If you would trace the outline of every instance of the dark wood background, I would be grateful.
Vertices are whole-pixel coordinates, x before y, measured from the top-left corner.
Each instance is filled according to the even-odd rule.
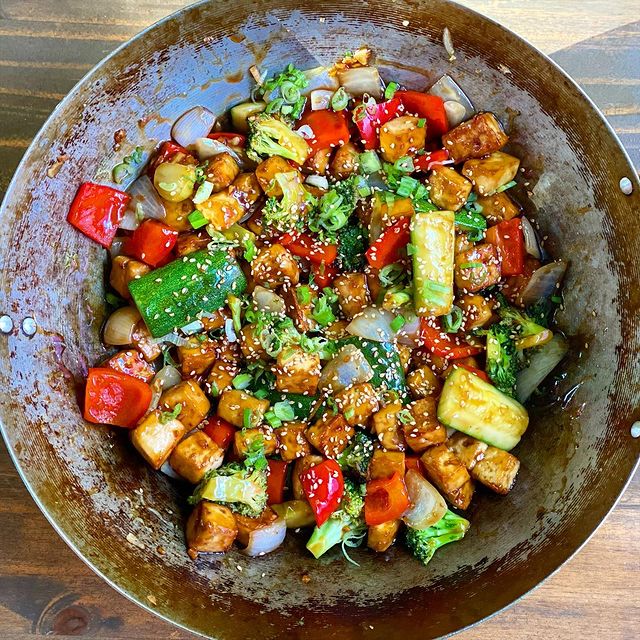
[[[0,195],[4,192],[19,160],[46,117],[79,78],[122,41],[186,3],[173,0],[155,2],[151,0],[0,0]],[[193,638],[137,608],[94,575],[60,540],[29,497],[1,444],[0,447],[0,640],[24,640],[30,636],[89,637],[119,639]],[[510,609],[474,629],[457,636],[461,640],[495,640],[538,638],[605,638],[609,640],[640,638],[640,475],[636,476],[614,512],[582,551],[553,577]],[[640,162],[640,0],[561,0],[462,0],[465,4],[490,15],[524,36],[555,59],[585,88],[614,126],[638,168]]]

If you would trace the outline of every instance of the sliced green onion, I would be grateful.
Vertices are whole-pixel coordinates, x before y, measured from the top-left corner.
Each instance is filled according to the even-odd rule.
[[[507,190],[512,188],[512,187],[516,186],[517,182],[513,180],[497,188],[494,192],[495,193],[500,193]]]
[[[210,182],[206,181],[203,181],[198,188],[195,194],[192,199],[194,204],[199,204],[203,202],[209,198],[212,194],[214,185]]]
[[[345,419],[349,420],[355,416],[355,410],[353,407],[349,407],[344,413],[344,415]]]
[[[455,213],[455,224],[457,228],[463,231],[485,231],[487,227],[487,223],[486,219],[482,214],[468,210],[462,210]]]
[[[242,373],[237,375],[233,378],[232,383],[233,387],[238,390],[243,390],[247,388],[250,384],[252,380],[251,374],[247,373]]]
[[[252,409],[245,408],[243,412],[243,427],[248,429],[252,427],[253,425],[253,414],[251,410]]]
[[[299,286],[296,291],[296,296],[299,303],[305,305],[311,303],[311,294],[309,286]]]
[[[286,81],[282,83],[280,89],[281,95],[285,102],[292,104],[296,102],[300,97],[300,90],[290,81]]]
[[[405,270],[399,263],[394,263],[385,266],[379,271],[378,276],[380,282],[383,287],[389,287],[396,284],[402,280]]]
[[[264,111],[268,114],[276,113],[281,109],[284,104],[283,98],[276,98],[268,103]]]
[[[553,295],[552,297],[551,295],[551,301],[556,304],[558,304],[562,303],[562,297],[557,295]]]
[[[424,118],[420,118],[419,120],[418,118],[417,127],[420,128],[424,128],[426,125],[426,119]]]
[[[188,216],[188,220],[194,229],[199,229],[209,224],[209,222],[200,211],[196,209]]]
[[[390,324],[391,329],[395,332],[399,331],[406,323],[406,319],[401,315],[397,315],[394,319]]]
[[[333,95],[330,102],[331,107],[333,111],[339,111],[343,110],[348,107],[349,100],[349,96],[343,87],[340,87]]]
[[[295,413],[294,409],[290,403],[286,401],[280,401],[282,402],[277,402],[273,405],[272,409],[276,417],[284,422],[288,421],[292,421],[295,417]]]
[[[451,310],[449,314],[444,315],[442,318],[442,325],[445,332],[450,333],[457,333],[462,326],[463,318],[463,312],[459,307],[454,305]]]
[[[403,409],[396,414],[397,419],[403,424],[410,424],[414,422],[414,418],[409,409]]]
[[[266,399],[269,394],[269,393],[267,389],[259,389],[254,392],[253,396],[259,399]]]
[[[257,254],[257,249],[253,237],[248,235],[242,240],[242,244],[244,248],[244,252],[243,256],[246,261],[250,263],[255,258]]]
[[[359,159],[360,172],[366,175],[376,173],[382,170],[382,164],[376,150],[369,150],[360,154]]]
[[[404,156],[395,161],[393,166],[400,171],[404,173],[409,173],[413,172],[415,168],[414,166],[413,159],[409,156]]]
[[[114,167],[112,173],[113,179],[115,183],[120,184],[131,174],[131,168],[128,163],[122,162]]]
[[[478,268],[483,266],[483,262],[466,262],[468,263],[463,263],[459,265],[461,269],[469,269]]]
[[[416,250],[416,248],[414,244],[408,243],[406,246],[407,255],[410,256],[415,254]]]
[[[443,304],[444,300],[443,296],[449,291],[449,287],[440,283],[431,280],[427,280],[424,285],[424,297],[431,302],[437,304]]]
[[[390,82],[385,89],[384,96],[386,101],[387,100],[391,100],[395,94],[398,88],[398,83],[394,82]]]

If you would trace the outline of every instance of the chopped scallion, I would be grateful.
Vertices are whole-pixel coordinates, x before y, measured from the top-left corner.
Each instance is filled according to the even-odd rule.
[[[252,379],[251,374],[246,373],[242,373],[237,375],[233,378],[232,383],[233,387],[238,390],[243,390],[248,388],[251,383]]]
[[[201,211],[196,209],[188,216],[188,220],[194,229],[199,229],[209,224],[208,218],[205,218]]]
[[[386,101],[387,100],[391,100],[395,94],[398,88],[398,83],[394,82],[390,82],[385,89],[384,96]]]

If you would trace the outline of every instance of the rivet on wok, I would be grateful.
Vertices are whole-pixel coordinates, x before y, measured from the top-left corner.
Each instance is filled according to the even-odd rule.
[[[36,322],[33,317],[29,317],[24,318],[22,322],[22,330],[24,334],[28,337],[34,336],[37,330],[37,326]]]
[[[7,315],[2,315],[0,318],[0,332],[6,334],[10,334],[13,329],[13,320]]]
[[[619,185],[621,190],[623,194],[627,195],[631,195],[633,191],[633,185],[631,181],[628,177],[624,177],[620,179]]]
[[[640,437],[640,421],[636,421],[631,427],[631,429],[630,429],[632,437],[636,438]]]

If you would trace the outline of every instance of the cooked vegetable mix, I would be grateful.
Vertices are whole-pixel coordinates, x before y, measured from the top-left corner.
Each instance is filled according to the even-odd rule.
[[[86,421],[130,429],[132,444],[150,466],[192,486],[185,540],[189,554],[230,551],[235,542],[246,556],[261,556],[280,547],[288,529],[307,530],[307,549],[316,559],[338,546],[351,563],[347,549],[362,545],[383,553],[399,538],[424,565],[442,545],[461,539],[473,525],[457,512],[468,508],[479,485],[503,496],[513,488],[520,464],[513,452],[530,423],[525,403],[568,351],[567,342],[552,324],[567,263],[549,262],[535,229],[511,194],[519,191],[520,159],[508,152],[509,139],[495,113],[477,112],[451,76],[445,76],[425,91],[382,80],[368,49],[358,49],[330,68],[304,71],[290,65],[272,78],[250,70],[257,83],[251,99],[217,116],[201,105],[186,112],[172,127],[172,138],[150,155],[140,147],[115,163],[114,183],[133,182],[127,191],[87,182],[80,187],[67,217],[72,226],[111,251],[110,298],[117,308],[104,325],[104,342],[115,349],[108,359],[89,370],[84,403]]]

